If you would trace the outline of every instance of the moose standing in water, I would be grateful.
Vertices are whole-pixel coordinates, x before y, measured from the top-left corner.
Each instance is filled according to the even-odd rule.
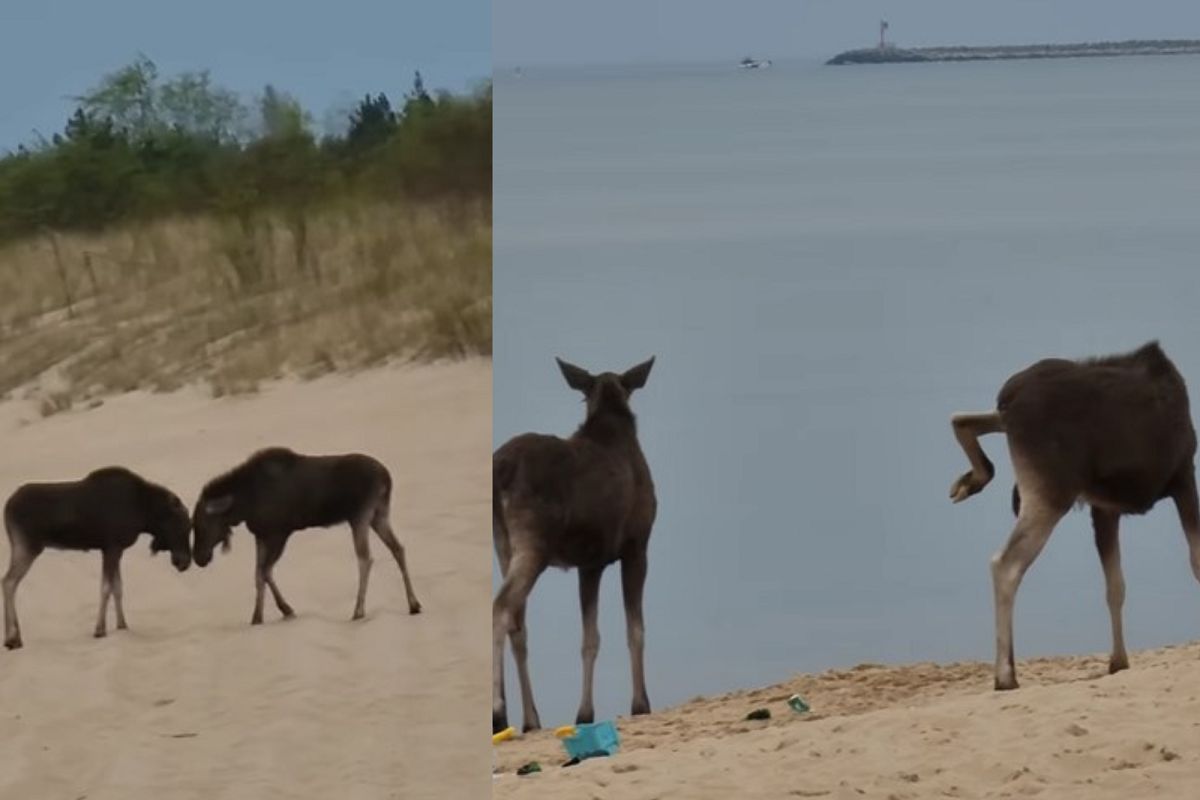
[[[504,579],[493,606],[493,731],[508,727],[503,668],[505,635],[511,639],[522,694],[524,731],[540,728],[528,671],[524,604],[537,579],[548,566],[578,569],[583,631],[583,688],[576,723],[590,723],[594,717],[592,694],[594,664],[599,650],[598,599],[602,573],[607,565],[620,560],[633,686],[632,714],[650,713],[643,668],[644,636],[642,601],[647,568],[647,547],[657,508],[651,473],[638,442],[635,419],[629,404],[630,394],[644,386],[654,362],[653,358],[619,375],[609,372],[595,375],[559,359],[558,363],[568,385],[586,396],[587,419],[569,439],[531,433],[512,438],[493,454],[493,540]]]
[[[953,431],[973,467],[952,485],[949,496],[957,503],[981,491],[995,473],[976,437],[1001,432],[1007,438],[1016,481],[1012,497],[1017,523],[1006,545],[992,559],[996,620],[995,689],[1017,689],[1012,640],[1012,614],[1017,586],[1058,523],[1076,501],[1090,504],[1095,540],[1105,575],[1113,641],[1109,670],[1113,673],[1129,667],[1121,623],[1125,588],[1120,562],[1118,527],[1120,515],[1147,513],[1161,499],[1172,498],[1190,548],[1191,569],[1200,581],[1200,513],[1193,463],[1197,444],[1185,381],[1156,341],[1129,353],[1080,361],[1047,358],[1012,376],[999,391],[995,412],[952,416]]]
[[[219,543],[227,551],[233,526],[244,523],[257,540],[256,597],[251,624],[262,624],[264,588],[268,586],[283,617],[295,616],[274,581],[271,571],[283,552],[289,537],[298,530],[350,523],[359,569],[359,585],[352,620],[363,618],[368,579],[372,562],[369,546],[369,531],[372,527],[396,560],[404,581],[410,613],[417,614],[422,610],[413,590],[406,563],[405,552],[391,529],[389,515],[392,481],[386,466],[366,455],[306,456],[278,446],[258,451],[241,465],[207,483],[192,513],[195,532],[194,554],[197,565],[204,568],[211,560],[214,547]]]
[[[113,597],[118,629],[126,629],[120,562],[124,551],[143,533],[151,534],[150,552],[170,551],[173,565],[182,572],[192,563],[189,546],[190,520],[185,507],[176,494],[120,466],[97,469],[78,482],[34,483],[21,486],[8,500],[3,513],[10,546],[10,566],[2,580],[6,647],[13,650],[23,645],[15,604],[16,589],[36,558],[47,548],[84,551],[100,550],[102,554],[101,604],[93,636],[105,637],[108,600]]]

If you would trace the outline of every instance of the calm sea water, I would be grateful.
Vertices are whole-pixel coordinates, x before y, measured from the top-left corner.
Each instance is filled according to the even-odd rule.
[[[1163,58],[829,68],[804,63],[745,73],[726,65],[499,75],[495,124],[495,442],[527,430],[569,434],[584,410],[556,371],[555,354],[596,370],[626,368],[654,353],[659,361],[634,406],[661,500],[646,596],[648,685],[655,706],[860,661],[991,659],[993,635],[988,559],[1009,534],[1011,472],[1002,438],[984,440],[999,472],[989,491],[958,507],[947,501],[948,485],[967,466],[947,422],[954,410],[989,410],[1005,377],[1038,358],[1120,352],[1157,337],[1200,393],[1200,58]],[[1107,651],[1109,631],[1103,583],[1086,512],[1068,515],[1023,584],[1017,603],[1017,655]],[[1200,637],[1200,595],[1170,503],[1123,526],[1128,644],[1140,648]],[[533,592],[529,613],[533,681],[545,724],[569,722],[578,702],[580,629],[575,573],[548,572]],[[603,642],[597,670],[597,714],[626,713],[631,695],[617,569],[607,574],[601,604]],[[510,707],[520,708],[510,666]]]

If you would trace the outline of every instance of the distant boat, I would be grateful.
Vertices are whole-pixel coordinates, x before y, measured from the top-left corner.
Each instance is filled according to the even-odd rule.
[[[743,69],[761,69],[770,67],[772,63],[770,60],[759,60],[746,57],[739,62],[739,67]]]

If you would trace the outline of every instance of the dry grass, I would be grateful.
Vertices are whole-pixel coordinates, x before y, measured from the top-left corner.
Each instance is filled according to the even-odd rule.
[[[142,389],[168,391],[193,382],[208,382],[215,395],[253,391],[261,381],[292,375],[312,377],[332,371],[362,368],[396,358],[428,360],[491,353],[491,227],[489,206],[440,208],[377,204],[348,204],[304,214],[263,213],[241,218],[171,220],[110,231],[94,236],[52,234],[0,248],[0,392],[6,397],[19,390],[49,414],[110,394]]]

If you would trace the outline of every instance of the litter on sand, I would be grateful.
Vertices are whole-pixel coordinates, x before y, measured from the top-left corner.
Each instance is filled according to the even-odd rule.
[[[746,720],[765,720],[770,719],[771,715],[770,710],[766,708],[759,708],[747,713]]]
[[[619,751],[619,735],[616,727],[610,720],[605,722],[575,725],[572,734],[560,738],[569,758],[583,760],[594,757],[610,756]]]
[[[516,772],[517,776],[522,776],[543,771],[539,763],[535,761],[527,763],[519,768]]]

